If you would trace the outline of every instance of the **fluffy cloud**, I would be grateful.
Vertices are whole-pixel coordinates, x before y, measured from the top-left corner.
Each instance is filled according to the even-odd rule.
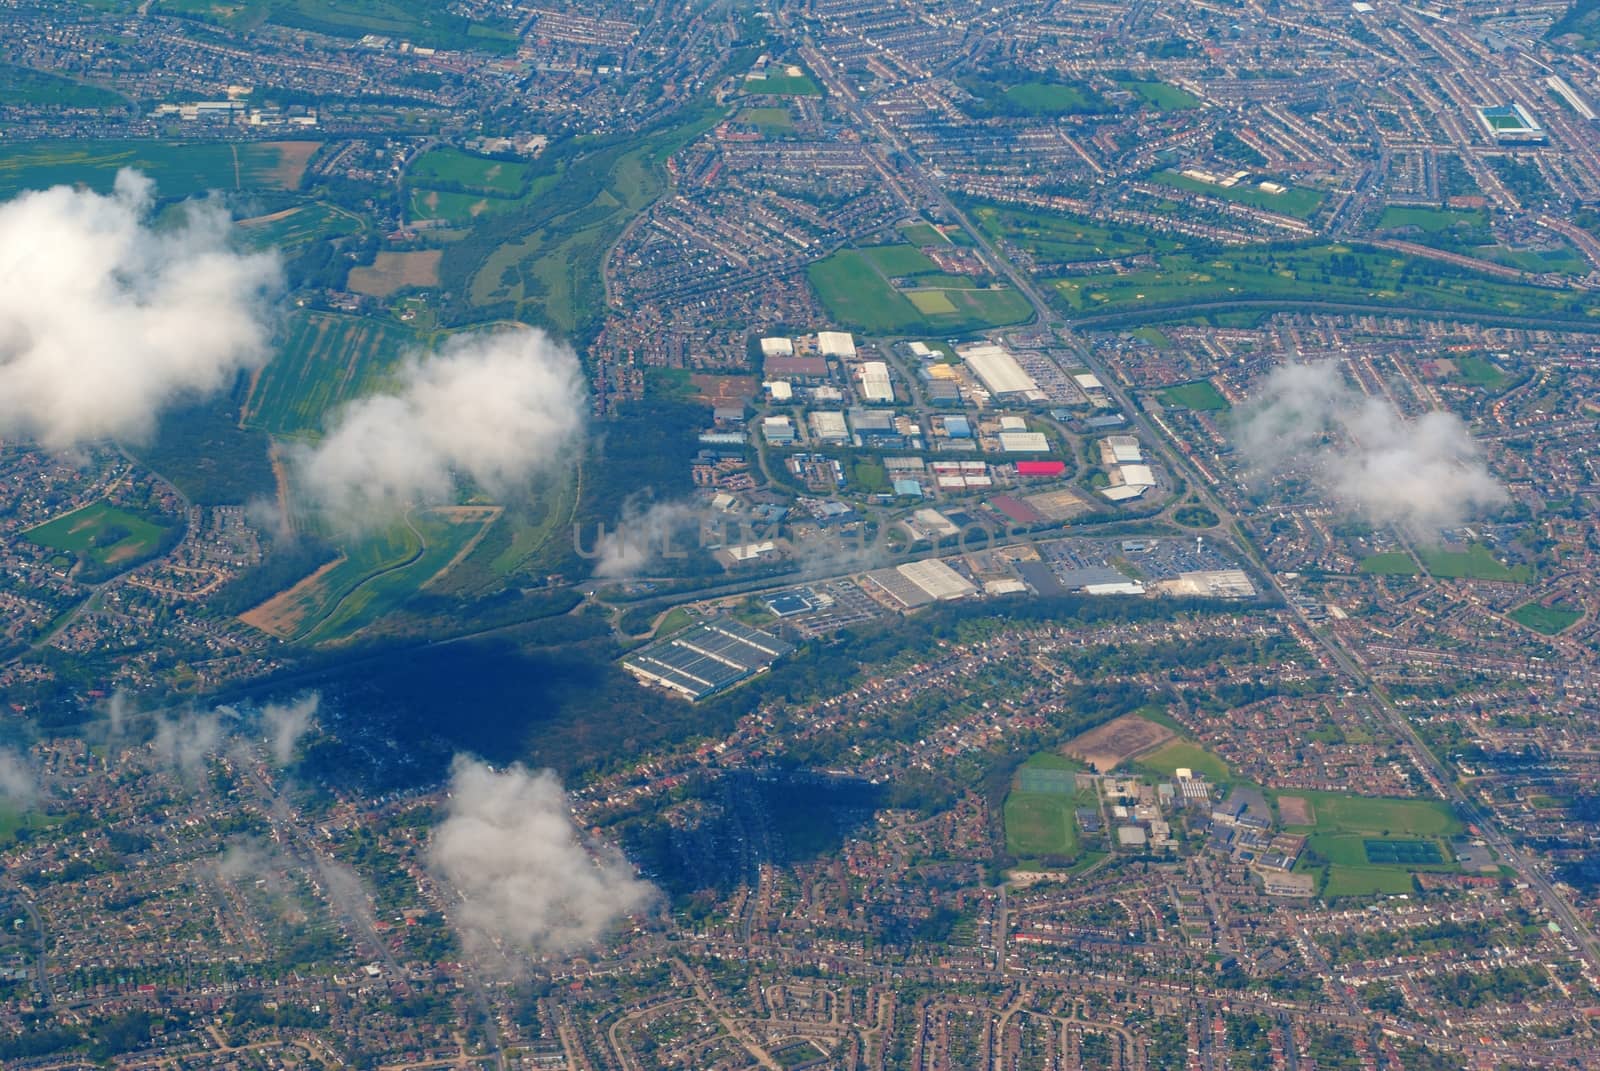
[[[1490,473],[1464,422],[1451,413],[1432,411],[1410,421],[1384,401],[1366,396],[1343,381],[1336,362],[1314,365],[1292,364],[1276,368],[1263,382],[1242,414],[1235,437],[1241,450],[1259,469],[1278,473],[1290,467],[1308,469],[1325,493],[1375,522],[1403,524],[1420,530],[1455,525],[1471,514],[1505,501],[1505,491]]]
[[[534,329],[513,329],[454,336],[432,357],[415,356],[402,367],[395,392],[364,397],[343,408],[321,444],[299,450],[294,459],[299,485],[341,528],[358,529],[398,516],[408,504],[450,502],[456,477],[462,474],[497,495],[514,491],[536,472],[564,459],[582,426],[585,406],[580,364],[572,350]]]
[[[298,741],[309,729],[320,704],[320,694],[314,692],[303,696],[288,704],[268,703],[261,711],[261,720],[266,732],[273,756],[279,766],[286,766],[293,758]]]
[[[232,708],[221,708],[207,713],[186,715],[176,718],[164,718],[159,721],[151,745],[156,755],[162,762],[187,776],[196,774],[201,770],[208,759],[220,752],[228,736],[222,720],[224,711],[232,716]]]
[[[38,784],[33,770],[22,756],[10,749],[0,749],[0,800],[14,807],[24,809],[32,805],[37,798]]]
[[[551,772],[532,773],[518,765],[499,772],[480,762],[458,756],[453,768],[447,817],[434,831],[429,857],[433,866],[463,897],[456,910],[458,927],[469,950],[487,940],[535,954],[568,952],[596,941],[616,920],[649,906],[656,893],[616,850],[586,843],[572,821],[565,793]]]
[[[669,557],[681,558],[695,551],[694,542],[705,514],[704,508],[689,502],[654,503],[646,509],[640,510],[631,504],[625,507],[616,528],[601,533],[593,550],[598,559],[594,572],[597,577],[616,578],[637,576]]]
[[[226,387],[241,369],[257,366],[269,355],[268,299],[280,288],[281,272],[276,254],[241,254],[229,248],[230,216],[220,202],[190,202],[177,225],[155,229],[145,222],[155,192],[151,181],[135,171],[123,170],[110,196],[64,186],[22,194],[0,206],[0,435],[28,436],[55,450],[102,437],[148,438],[162,409],[177,400],[208,395]]]

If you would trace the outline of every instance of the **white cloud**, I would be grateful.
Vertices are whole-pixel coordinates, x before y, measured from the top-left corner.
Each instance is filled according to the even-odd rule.
[[[303,696],[287,704],[269,703],[261,711],[262,722],[267,731],[269,742],[273,756],[279,766],[286,766],[292,761],[296,747],[300,739],[309,729],[320,704],[320,694],[314,692]]]
[[[699,551],[695,544],[705,512],[704,507],[690,502],[656,503],[641,511],[631,503],[625,506],[615,528],[602,533],[594,549],[599,559],[594,570],[596,576],[614,578],[638,576],[668,557],[682,557]]]
[[[222,723],[223,708],[203,714],[190,714],[176,718],[164,718],[159,721],[151,746],[159,760],[186,775],[192,775],[200,771],[207,759],[220,752],[227,735]]]
[[[1490,473],[1465,424],[1452,413],[1433,411],[1409,421],[1385,401],[1365,395],[1342,380],[1337,363],[1290,364],[1269,373],[1241,414],[1235,437],[1243,454],[1266,472],[1280,472],[1291,467],[1308,469],[1322,490],[1340,503],[1378,523],[1396,523],[1420,529],[1452,526],[1474,513],[1505,501],[1505,491]]]
[[[483,763],[459,756],[453,766],[447,817],[435,830],[429,854],[432,866],[462,895],[455,917],[468,949],[487,938],[535,954],[568,952],[592,943],[622,917],[646,908],[655,897],[655,888],[639,877],[616,849],[587,843],[574,825],[564,791],[552,772],[533,773],[518,765],[498,772]]]
[[[0,749],[0,799],[17,808],[26,809],[34,803],[38,794],[38,783],[33,769],[23,756],[10,749]]]
[[[242,254],[229,249],[229,214],[218,201],[190,202],[177,226],[155,229],[146,223],[155,187],[138,172],[123,170],[110,196],[64,186],[22,194],[0,206],[0,435],[32,437],[53,450],[104,437],[148,438],[162,409],[178,400],[206,396],[226,387],[241,369],[258,366],[269,354],[268,299],[281,287],[281,270],[275,253]]]
[[[458,474],[499,495],[515,492],[535,473],[566,460],[584,421],[585,404],[581,368],[573,350],[535,329],[512,329],[461,335],[450,339],[434,357],[415,355],[402,366],[395,391],[357,399],[338,414],[327,436],[316,447],[302,447],[293,455],[300,488],[340,527],[357,530],[398,516],[409,504],[450,502]]]

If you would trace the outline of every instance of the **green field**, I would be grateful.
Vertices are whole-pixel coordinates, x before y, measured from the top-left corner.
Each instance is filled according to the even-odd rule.
[[[1062,213],[973,201],[971,211],[977,225],[991,240],[1014,242],[1042,261],[1072,262],[1102,260],[1177,249],[1173,240],[1125,227],[1104,228],[1086,220]]]
[[[410,532],[404,532],[400,543],[392,535],[383,538],[384,563],[356,580],[354,571],[347,571],[338,579],[343,592],[326,603],[327,611],[313,627],[301,634],[308,643],[321,643],[346,637],[373,623],[419,592],[427,582],[445,568],[492,523],[492,515],[475,514],[457,519],[441,509],[415,512],[409,520],[423,539],[420,547]],[[403,549],[411,552],[402,556]]]
[[[1300,832],[1313,832],[1319,834],[1359,834],[1369,836],[1416,838],[1445,836],[1459,834],[1464,828],[1448,804],[1441,801],[1343,795],[1338,793],[1293,790],[1280,795],[1305,798],[1312,804],[1314,824],[1308,827],[1288,827]],[[1365,861],[1364,855],[1350,861]],[[1347,861],[1335,858],[1334,862]]]
[[[1124,89],[1133,91],[1150,104],[1163,111],[1178,110],[1200,107],[1200,100],[1186,91],[1162,82],[1138,80],[1136,81],[1122,81],[1117,83]]]
[[[275,248],[287,253],[292,253],[318,240],[360,233],[368,227],[366,221],[349,211],[321,202],[314,202],[271,216],[239,221],[237,231],[245,245],[257,249]]]
[[[42,106],[79,109],[115,109],[127,106],[127,101],[117,93],[97,86],[89,85],[50,73],[8,64],[0,64],[0,106]]]
[[[1376,222],[1379,230],[1391,230],[1415,228],[1425,235],[1434,236],[1453,233],[1488,234],[1488,214],[1482,210],[1460,210],[1405,206],[1388,206]]]
[[[1489,361],[1479,355],[1467,355],[1453,359],[1457,369],[1457,377],[1463,382],[1496,393],[1506,384],[1508,377]]]
[[[444,185],[506,197],[516,196],[522,189],[530,169],[526,162],[503,160],[474,155],[449,147],[431,149],[418,158],[407,173],[408,180],[422,186]]]
[[[435,48],[488,51],[500,54],[514,52],[517,42],[512,23],[500,20],[474,20],[450,13],[453,5],[445,0],[271,0],[267,20],[276,25],[345,38],[358,38],[370,34],[384,35]]]
[[[1151,177],[1154,182],[1171,187],[1234,201],[1265,210],[1304,219],[1314,214],[1324,201],[1324,194],[1318,191],[1301,187],[1290,187],[1279,194],[1260,189],[1255,180],[1248,180],[1227,188],[1169,170],[1160,172]]]
[[[1361,897],[1379,895],[1402,895],[1412,893],[1416,890],[1411,871],[1404,868],[1394,867],[1370,867],[1335,865],[1329,867],[1326,880],[1320,894],[1330,899],[1345,897]]]
[[[42,524],[23,533],[25,538],[38,545],[68,553],[105,567],[130,565],[156,552],[169,528],[146,517],[116,507],[102,500]]]
[[[1169,406],[1180,406],[1199,411],[1223,411],[1231,407],[1228,401],[1209,380],[1201,380],[1166,388],[1159,392],[1162,402]]]
[[[308,158],[319,142],[267,142],[241,143],[95,140],[29,142],[9,145],[0,158],[0,197],[9,197],[22,190],[65,184],[83,184],[102,192],[110,191],[117,172],[124,167],[140,169],[157,183],[157,195],[168,198],[187,197],[210,190],[296,189]]]
[[[1035,116],[1063,114],[1088,110],[1103,103],[1097,97],[1071,85],[1038,81],[1029,81],[1010,86],[1003,91],[1003,97],[1026,113]]]
[[[1509,616],[1521,625],[1543,634],[1552,636],[1561,633],[1582,619],[1583,612],[1559,602],[1547,606],[1537,602],[1529,602],[1510,612]]]
[[[1472,255],[1534,273],[1547,273],[1552,272],[1579,277],[1589,274],[1590,264],[1572,247],[1563,244],[1557,247],[1546,249],[1512,249],[1498,245],[1480,246],[1469,251]]]
[[[1440,548],[1419,548],[1418,553],[1429,572],[1436,577],[1454,579],[1464,578],[1521,583],[1531,583],[1534,578],[1534,570],[1527,565],[1506,566],[1483,544],[1472,544],[1464,551],[1446,551]]]
[[[244,423],[284,437],[322,433],[326,414],[342,403],[372,390],[396,364],[402,352],[417,342],[415,335],[401,325],[370,318],[300,310],[289,318],[280,349],[256,380],[244,409]]]
[[[1385,576],[1415,576],[1419,571],[1415,562],[1409,554],[1403,551],[1389,551],[1367,556],[1358,565],[1358,570],[1366,574]]]
[[[905,243],[861,248],[859,253],[880,272],[890,278],[914,276],[939,272],[939,266],[914,246]]]
[[[929,223],[921,222],[899,226],[899,230],[902,236],[907,242],[919,247],[934,247],[952,245],[952,239],[941,230]]]
[[[1139,271],[1063,277],[1050,282],[1070,310],[1091,314],[1150,309],[1206,302],[1246,302],[1255,299],[1341,302],[1379,307],[1400,306],[1514,316],[1600,317],[1600,301],[1587,295],[1502,280],[1418,257],[1341,245],[1307,244],[1293,247],[1232,249],[1214,254],[1173,253],[1159,256],[1157,266]]]
[[[1074,775],[1082,766],[1052,751],[1033,755],[1020,769],[1003,806],[1003,819],[1008,853],[1019,858],[1073,857],[1080,849],[1075,813],[1075,808],[1098,806],[1093,789],[1080,791],[1076,787]]]
[[[744,82],[744,88],[748,93],[761,95],[784,96],[821,96],[822,91],[818,84],[805,74],[797,75],[780,74],[759,78],[747,78]]]
[[[990,290],[961,287],[910,290],[904,293],[895,289],[885,274],[873,266],[872,250],[843,250],[809,266],[807,276],[834,320],[870,335],[907,334],[925,330],[963,331],[1025,322],[1033,312],[1023,295],[1011,289]],[[878,247],[876,257],[902,269],[928,260],[911,246]]]
[[[1140,766],[1170,777],[1179,768],[1186,768],[1214,783],[1228,783],[1231,779],[1231,771],[1222,759],[1194,743],[1186,740],[1172,740],[1138,761]]]
[[[780,134],[793,131],[795,127],[793,116],[787,107],[757,107],[743,109],[736,117],[738,122],[755,127],[767,134]]]
[[[527,191],[515,208],[494,218],[445,248],[441,272],[445,286],[459,290],[460,317],[514,319],[540,324],[569,337],[594,329],[605,308],[605,290],[601,272],[605,255],[628,222],[655,200],[666,187],[666,159],[725,117],[720,108],[696,107],[679,114],[672,125],[625,140],[578,139],[547,150]]]

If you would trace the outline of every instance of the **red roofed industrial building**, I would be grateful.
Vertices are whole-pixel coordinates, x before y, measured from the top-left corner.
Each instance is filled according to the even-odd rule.
[[[1035,461],[1020,461],[1016,463],[1017,475],[1026,477],[1061,476],[1065,473],[1065,462],[1058,460],[1037,460]]]

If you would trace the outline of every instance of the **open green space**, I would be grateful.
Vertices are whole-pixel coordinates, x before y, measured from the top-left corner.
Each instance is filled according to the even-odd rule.
[[[1078,853],[1079,841],[1075,810],[1080,807],[1099,807],[1093,789],[1077,789],[1075,776],[1082,765],[1056,752],[1042,752],[1031,757],[1019,768],[1003,807],[1003,819],[1008,853],[1021,859],[1070,858]]]
[[[1358,563],[1358,570],[1364,573],[1383,576],[1415,576],[1419,571],[1415,562],[1409,554],[1403,551],[1388,551],[1367,556]]]
[[[1139,760],[1139,765],[1171,778],[1179,768],[1186,768],[1212,782],[1227,783],[1231,780],[1231,771],[1222,759],[1193,742],[1185,740],[1172,740]]]
[[[341,404],[370,391],[393,369],[404,351],[418,342],[414,334],[401,325],[372,318],[300,310],[290,317],[278,352],[261,372],[245,405],[244,423],[284,437],[322,433],[327,414]]]
[[[1138,327],[1128,332],[1128,334],[1145,342],[1160,350],[1167,350],[1172,348],[1172,341],[1165,333],[1155,327]]]
[[[1275,193],[1261,189],[1255,180],[1250,179],[1232,186],[1224,186],[1194,178],[1176,171],[1166,170],[1151,176],[1154,182],[1171,187],[1242,203],[1265,210],[1304,219],[1314,214],[1324,201],[1325,195],[1317,190],[1291,186],[1281,192]]]
[[[1024,296],[1012,289],[973,289],[967,286],[899,291],[894,288],[885,272],[874,266],[873,250],[843,250],[808,266],[808,277],[834,320],[867,334],[886,335],[907,334],[925,330],[955,332],[1020,323],[1032,317],[1032,309]],[[933,264],[910,246],[878,247],[877,259],[899,268],[915,267],[921,260]],[[914,254],[918,262],[905,254]]]
[[[314,202],[269,216],[239,222],[237,232],[245,244],[252,248],[261,249],[275,248],[287,253],[295,252],[318,240],[360,233],[367,228],[366,220],[348,211],[322,202]]]
[[[20,810],[10,802],[0,802],[0,848],[8,847],[16,842],[18,833],[23,830],[34,832],[41,831],[61,824],[65,819],[61,817],[49,815],[37,810]]]
[[[1465,828],[1447,803],[1441,801],[1358,796],[1327,792],[1292,790],[1280,794],[1307,799],[1313,808],[1313,825],[1306,827],[1286,827],[1297,831],[1324,834],[1360,834],[1370,836],[1413,838],[1447,836],[1459,833]]]
[[[1463,382],[1497,393],[1507,382],[1508,377],[1489,361],[1483,357],[1476,355],[1467,355],[1453,359],[1457,369],[1457,377]]]
[[[1498,245],[1480,246],[1470,252],[1476,256],[1534,273],[1556,273],[1572,276],[1585,276],[1591,269],[1590,265],[1573,247],[1563,244],[1553,248],[1543,249],[1513,249]]]
[[[107,89],[79,82],[51,73],[9,64],[0,64],[0,106],[34,106],[82,109],[112,109],[125,107],[127,102],[122,96]]]
[[[771,74],[761,78],[747,78],[744,82],[744,88],[748,93],[761,95],[784,96],[821,96],[823,90],[807,75],[802,73],[798,75],[780,74]]]
[[[1097,108],[1103,104],[1097,96],[1077,86],[1039,81],[1031,81],[1010,86],[1002,93],[1006,100],[1014,104],[1030,115],[1049,115],[1064,114]]]
[[[881,246],[866,247],[859,250],[860,254],[884,275],[891,278],[914,276],[940,272],[938,265],[914,246],[907,244],[893,244]]]
[[[1436,260],[1357,246],[1311,243],[1291,247],[1227,249],[1212,253],[1175,253],[1158,255],[1156,267],[1136,271],[1067,276],[1049,281],[1069,309],[1089,315],[1201,303],[1267,299],[1336,302],[1385,307],[1399,306],[1500,315],[1579,318],[1600,318],[1600,300],[1592,295],[1504,280]]]
[[[426,152],[413,163],[407,174],[409,180],[421,186],[452,186],[503,196],[513,196],[522,189],[530,167],[526,162],[499,159],[475,155],[451,147],[439,147]]]
[[[1463,210],[1410,206],[1387,206],[1376,223],[1379,230],[1401,230],[1414,228],[1429,237],[1453,233],[1468,235],[1488,234],[1488,214],[1482,210]]]
[[[1483,544],[1473,543],[1461,551],[1448,551],[1441,548],[1419,548],[1418,553],[1429,572],[1436,577],[1454,579],[1476,579],[1522,583],[1530,583],[1534,577],[1533,568],[1525,565],[1508,566],[1502,562]]]
[[[154,554],[170,527],[139,514],[123,509],[101,500],[23,532],[28,540],[38,545],[72,554],[103,567],[126,566]]]
[[[773,134],[787,133],[796,129],[792,114],[787,107],[757,107],[744,109],[737,115],[737,122],[756,127],[764,133]]]
[[[1437,842],[1430,840],[1406,839],[1381,839],[1365,838],[1362,843],[1367,862],[1376,865],[1443,865],[1446,861]]]
[[[666,185],[665,163],[672,154],[720,121],[725,113],[719,107],[689,107],[653,132],[626,138],[582,138],[554,145],[539,159],[527,193],[510,207],[445,247],[440,276],[452,293],[445,322],[515,319],[540,324],[571,338],[595,329],[606,305],[601,271],[606,253],[629,221],[658,197]]]
[[[234,28],[254,28],[264,20],[271,6],[271,0],[156,0],[153,8],[163,14],[203,21]]]
[[[1530,601],[1510,612],[1509,616],[1521,625],[1546,635],[1557,635],[1582,619],[1582,611],[1559,602],[1548,605]]]
[[[1159,81],[1137,80],[1118,81],[1122,88],[1136,93],[1148,103],[1163,111],[1189,109],[1199,107],[1201,103],[1199,99],[1183,89]]]
[[[658,639],[671,635],[687,627],[696,621],[696,617],[683,607],[675,607],[664,616],[655,631],[654,637]]]
[[[935,247],[953,244],[952,239],[940,229],[926,222],[900,225],[899,230],[905,241],[919,247]]]
[[[1200,380],[1163,389],[1159,393],[1163,403],[1169,406],[1180,406],[1199,411],[1222,411],[1230,408],[1230,403],[1209,380]]]
[[[181,198],[215,189],[294,189],[298,184],[305,158],[314,146],[308,143],[253,142],[249,143],[98,140],[44,141],[9,144],[0,158],[0,196],[7,197],[25,189],[81,183],[102,192],[110,191],[119,169],[134,168],[144,172],[157,183],[157,195],[166,198]]]
[[[512,22],[498,19],[473,19],[452,13],[456,6],[446,0],[271,0],[267,20],[276,25],[350,39],[377,34],[436,48],[485,51],[503,54],[515,51],[517,40]]]
[[[1333,865],[1327,868],[1327,876],[1321,890],[1321,895],[1330,899],[1384,895],[1404,895],[1416,891],[1411,871],[1403,868]]]
[[[970,205],[972,215],[979,228],[994,242],[1012,242],[1025,249],[1040,261],[1065,263],[1123,258],[1139,254],[1174,250],[1178,245],[1170,239],[1127,227],[1102,227],[1082,218],[1054,211],[973,201]]]

